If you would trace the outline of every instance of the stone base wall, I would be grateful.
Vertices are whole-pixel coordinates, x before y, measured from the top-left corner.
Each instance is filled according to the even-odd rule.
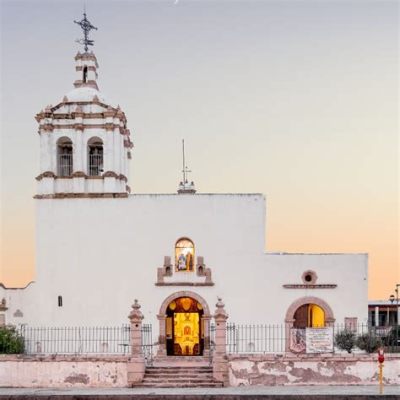
[[[325,355],[316,357],[315,355],[303,355],[299,356],[291,355],[229,355],[229,386],[266,385],[378,385],[378,368],[377,355],[351,355]],[[383,376],[385,385],[400,385],[400,354],[386,354],[385,359]]]
[[[0,387],[55,387],[59,388],[70,387],[128,387],[127,371],[128,357],[78,357],[66,356],[32,357],[22,356],[0,355]]]
[[[378,365],[376,355],[326,355],[322,356],[266,355],[228,355],[229,386],[267,385],[378,385]],[[59,388],[76,387],[128,387],[128,368],[132,363],[129,357],[89,357],[57,356],[35,357],[8,355],[0,355],[0,387],[55,387]],[[400,354],[386,354],[384,366],[384,385],[400,385]]]

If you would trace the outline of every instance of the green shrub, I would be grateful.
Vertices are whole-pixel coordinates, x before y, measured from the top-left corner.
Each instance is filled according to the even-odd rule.
[[[382,342],[381,338],[376,336],[376,335],[370,333],[366,333],[357,337],[356,343],[357,347],[370,353],[376,352],[378,348],[382,346]]]
[[[385,345],[390,346],[400,346],[400,325],[396,325],[398,326],[392,326],[390,331],[388,335],[384,338],[384,341]]]
[[[354,347],[356,342],[356,336],[354,332],[345,329],[345,330],[338,332],[335,336],[335,342],[337,347],[343,350],[345,350],[349,353],[351,353],[351,351]]]
[[[19,354],[24,352],[24,339],[17,331],[14,326],[5,326],[0,328],[0,354]]]

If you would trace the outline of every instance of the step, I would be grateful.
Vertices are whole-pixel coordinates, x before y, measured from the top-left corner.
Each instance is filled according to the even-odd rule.
[[[200,384],[204,385],[208,384],[212,384],[217,383],[211,380],[177,380],[179,379],[173,380],[164,380],[156,381],[148,380],[144,379],[142,383],[144,384],[155,385],[161,384],[170,385],[183,385],[181,384],[190,385],[195,385]]]
[[[204,360],[200,361],[194,361],[182,359],[176,360],[167,359],[163,360],[155,359],[152,362],[152,366],[155,367],[160,367],[162,368],[171,366],[176,367],[210,367],[210,362],[209,360],[205,361]]]
[[[194,374],[195,373],[179,374],[158,373],[147,373],[147,371],[145,376],[153,379],[157,378],[162,379],[176,378],[177,377],[186,379],[191,378],[201,377],[204,378],[212,378],[213,376],[212,372],[208,373]]]
[[[170,384],[162,382],[158,383],[149,383],[143,382],[139,384],[135,384],[134,386],[159,388],[181,388],[202,387],[223,387],[223,385],[221,382],[193,383],[184,383],[182,384],[178,383],[174,384]]]
[[[199,368],[181,367],[178,368],[174,367],[147,367],[146,369],[146,373],[169,373],[173,374],[180,373],[206,373],[211,372],[214,370],[212,368],[208,367]]]
[[[153,376],[149,376],[145,375],[144,380],[147,381],[193,381],[197,380],[206,381],[212,381],[214,377],[210,376],[199,376],[179,377],[175,377],[171,376],[165,377]]]

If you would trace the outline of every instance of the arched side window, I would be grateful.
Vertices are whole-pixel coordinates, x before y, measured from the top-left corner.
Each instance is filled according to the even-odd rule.
[[[86,83],[87,82],[87,78],[88,68],[87,66],[84,66],[83,71],[83,83]]]
[[[194,261],[194,244],[190,239],[186,238],[181,238],[176,242],[175,249],[175,259],[176,271],[193,271]]]
[[[61,138],[57,141],[57,175],[62,177],[71,176],[73,171],[73,147],[72,142],[69,138],[65,137]]]
[[[92,137],[88,142],[88,176],[100,176],[103,171],[103,144],[102,140],[96,137]]]

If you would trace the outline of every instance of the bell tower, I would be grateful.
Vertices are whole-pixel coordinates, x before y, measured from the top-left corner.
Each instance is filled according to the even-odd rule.
[[[76,23],[81,26],[85,37],[78,41],[84,45],[84,53],[78,52],[75,58],[75,74],[74,89],[69,92],[55,105],[49,105],[35,116],[39,126],[38,131],[40,139],[40,173],[36,178],[38,185],[36,199],[54,198],[101,197],[127,197],[130,190],[128,183],[129,162],[133,145],[127,125],[127,118],[121,108],[110,103],[100,91],[97,82],[98,76],[97,71],[99,67],[95,54],[87,49],[95,42],[89,39],[89,31],[96,28],[87,20],[85,12],[83,19]]]

